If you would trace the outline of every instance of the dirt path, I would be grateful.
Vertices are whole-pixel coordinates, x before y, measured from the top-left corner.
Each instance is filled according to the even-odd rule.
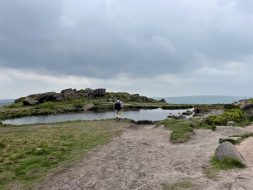
[[[90,153],[84,158],[77,163],[70,167],[60,171],[50,176],[39,186],[34,189],[41,190],[49,189],[52,190],[140,190],[157,190],[162,189],[161,183],[174,183],[180,179],[189,178],[193,181],[196,186],[192,189],[207,190],[222,190],[231,189],[235,180],[240,175],[235,172],[218,181],[212,181],[205,176],[203,168],[207,165],[210,159],[218,145],[218,139],[228,133],[223,130],[215,132],[208,130],[195,130],[196,134],[190,142],[182,144],[171,144],[169,141],[169,135],[170,131],[165,130],[161,127],[157,128],[153,126],[141,126],[137,129],[133,128],[126,128],[124,132],[121,136],[116,138],[108,144],[101,147],[98,151],[94,151]]]

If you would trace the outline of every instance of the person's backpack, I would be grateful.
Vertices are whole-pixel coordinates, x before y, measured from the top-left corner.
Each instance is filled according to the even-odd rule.
[[[115,105],[115,109],[117,110],[121,110],[122,109],[121,104],[120,102],[116,102]]]

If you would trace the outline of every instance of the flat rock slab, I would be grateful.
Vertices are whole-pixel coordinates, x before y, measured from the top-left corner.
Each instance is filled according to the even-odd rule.
[[[217,132],[224,136],[225,137],[236,135],[244,135],[249,133],[249,130],[245,128],[238,127],[224,126],[217,126],[216,131]]]

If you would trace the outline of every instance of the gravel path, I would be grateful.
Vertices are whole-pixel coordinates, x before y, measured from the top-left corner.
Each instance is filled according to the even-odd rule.
[[[196,130],[194,138],[189,142],[182,144],[171,144],[169,141],[169,135],[170,131],[163,129],[163,127],[156,128],[155,126],[141,126],[137,127],[129,127],[124,129],[124,133],[119,137],[117,137],[110,143],[99,148],[99,151],[92,151],[81,160],[69,167],[61,170],[49,176],[38,186],[33,189],[42,190],[48,189],[53,190],[157,190],[162,189],[161,183],[170,184],[182,179],[187,178],[192,179],[194,186],[194,190],[200,189],[211,190],[224,190],[236,188],[236,181],[241,172],[237,172],[225,173],[226,175],[217,181],[213,181],[205,177],[204,170],[218,145],[218,139],[226,134],[226,128],[223,130],[220,129],[215,132],[208,130]]]

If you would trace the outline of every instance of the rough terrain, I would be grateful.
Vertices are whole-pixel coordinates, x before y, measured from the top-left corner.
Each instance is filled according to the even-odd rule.
[[[253,158],[253,138],[249,138],[239,145],[238,148],[241,152],[249,164],[249,168],[242,170],[233,170],[221,172],[216,180],[209,179],[205,174],[205,170],[218,145],[218,139],[225,136],[238,134],[253,130],[253,126],[244,129],[227,127],[219,127],[216,132],[200,129],[195,131],[195,135],[191,141],[181,144],[172,144],[169,140],[169,135],[170,131],[166,130],[162,127],[148,126],[131,126],[124,129],[124,133],[120,137],[116,137],[113,141],[89,153],[81,160],[66,168],[63,168],[49,176],[40,184],[33,189],[40,190],[48,189],[53,190],[81,190],[83,189],[92,190],[157,190],[162,189],[161,184],[171,184],[184,179],[189,179],[192,181],[194,190],[228,190],[226,189],[235,190],[250,190],[253,186],[253,176],[252,172]]]

